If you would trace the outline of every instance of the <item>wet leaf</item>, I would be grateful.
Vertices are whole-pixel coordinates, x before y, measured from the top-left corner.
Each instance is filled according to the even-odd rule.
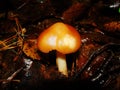
[[[36,40],[32,39],[33,40],[28,40],[24,43],[23,48],[23,52],[29,57],[33,59],[40,60],[40,57],[38,53],[37,54],[37,49]]]

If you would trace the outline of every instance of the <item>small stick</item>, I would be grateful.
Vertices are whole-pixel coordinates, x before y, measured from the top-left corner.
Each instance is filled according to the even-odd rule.
[[[3,84],[7,83],[13,80],[13,79],[23,68],[22,66],[21,68],[14,72],[11,76],[6,79],[8,80],[3,81]]]

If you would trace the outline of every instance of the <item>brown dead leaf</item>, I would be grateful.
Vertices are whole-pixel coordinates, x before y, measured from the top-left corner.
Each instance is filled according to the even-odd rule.
[[[74,20],[80,17],[82,17],[82,14],[83,16],[86,8],[84,3],[76,3],[74,4],[69,8],[65,11],[63,12],[62,16],[65,22],[69,23],[74,22]]]
[[[40,60],[40,57],[38,53],[37,54],[37,50],[36,39],[32,39],[28,40],[24,42],[23,51],[27,56],[33,59]]]

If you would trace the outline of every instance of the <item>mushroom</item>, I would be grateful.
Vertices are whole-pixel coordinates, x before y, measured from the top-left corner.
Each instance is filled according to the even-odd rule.
[[[43,52],[46,53],[48,53],[53,50],[56,50],[56,62],[58,69],[59,73],[60,72],[67,77],[68,77],[67,64],[66,59],[66,55],[64,54],[68,54],[76,52],[80,47],[81,45],[81,39],[80,35],[77,30],[73,27],[69,25],[62,22],[56,22],[56,23],[52,25],[46,29],[41,33],[40,34],[38,38],[37,45],[38,43],[38,49]]]

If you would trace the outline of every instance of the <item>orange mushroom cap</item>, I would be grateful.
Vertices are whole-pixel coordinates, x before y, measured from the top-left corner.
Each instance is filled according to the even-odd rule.
[[[43,52],[46,53],[50,52],[48,51],[56,50],[64,54],[74,53],[75,52],[80,48],[81,44],[81,39],[80,35],[77,30],[73,27],[67,24],[65,24],[61,22],[58,22],[54,24],[45,30],[41,33],[40,34],[38,38],[38,49]]]

